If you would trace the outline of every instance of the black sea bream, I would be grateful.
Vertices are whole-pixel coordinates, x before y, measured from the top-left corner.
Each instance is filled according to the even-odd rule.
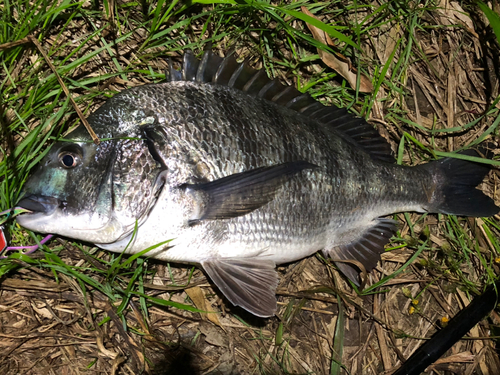
[[[296,261],[320,250],[337,262],[339,270],[356,283],[359,271],[341,260],[355,259],[369,271],[375,266],[385,245],[396,230],[395,221],[380,217],[403,211],[429,212],[471,216],[491,216],[499,211],[492,200],[475,188],[489,171],[487,166],[449,158],[414,167],[396,166],[386,141],[364,120],[336,107],[326,107],[294,89],[268,79],[263,71],[256,71],[230,57],[220,58],[207,51],[200,62],[187,52],[181,72],[170,68],[167,83],[147,85],[126,90],[114,96],[87,119],[103,142],[96,146],[82,126],[66,136],[73,142],[56,142],[24,187],[24,197],[18,205],[34,212],[18,217],[19,224],[33,231],[56,234],[93,243],[109,251],[135,253],[166,240],[173,240],[147,254],[166,261],[199,264],[230,302],[262,317],[270,317],[276,310],[277,264]],[[131,242],[136,222],[139,228]]]

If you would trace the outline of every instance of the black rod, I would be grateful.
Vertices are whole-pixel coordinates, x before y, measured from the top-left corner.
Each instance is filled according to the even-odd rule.
[[[457,342],[491,311],[495,308],[498,300],[497,288],[500,288],[500,282],[490,285],[482,295],[475,297],[471,303],[448,322],[447,326],[440,330],[412,354],[393,375],[419,375],[430,365],[438,359]]]

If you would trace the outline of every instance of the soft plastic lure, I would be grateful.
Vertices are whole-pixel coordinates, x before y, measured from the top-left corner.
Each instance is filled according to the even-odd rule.
[[[29,246],[8,246],[8,239],[2,224],[6,222],[8,219],[18,215],[22,213],[29,213],[30,211],[26,209],[17,207],[0,212],[0,259],[4,259],[7,258],[6,252],[12,251],[21,250],[22,254],[30,254],[36,251],[40,246],[44,244],[51,239],[54,235],[48,235],[40,241],[40,243],[35,245]]]
[[[24,208],[18,207],[13,207],[15,208],[5,210],[5,211],[0,212],[0,225],[1,225],[7,221],[8,219],[16,216],[23,213],[30,213],[31,211]]]

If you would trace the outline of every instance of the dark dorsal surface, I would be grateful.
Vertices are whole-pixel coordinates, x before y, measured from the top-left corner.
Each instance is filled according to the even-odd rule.
[[[185,53],[182,69],[177,71],[170,62],[166,75],[167,81],[189,81],[221,85],[238,89],[254,97],[260,97],[295,111],[335,129],[349,141],[353,142],[370,155],[373,160],[395,163],[391,152],[390,144],[364,119],[353,115],[343,108],[332,106],[325,106],[312,98],[309,94],[300,92],[292,86],[285,86],[276,79],[269,79],[264,70],[256,70],[250,67],[245,63],[237,63],[233,52],[224,58],[219,57],[208,50],[203,55],[202,59],[198,60],[190,50]]]

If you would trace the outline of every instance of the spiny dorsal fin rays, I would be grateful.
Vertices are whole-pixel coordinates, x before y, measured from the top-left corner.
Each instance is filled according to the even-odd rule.
[[[252,96],[257,96],[261,89],[265,86],[269,79],[266,74],[265,70],[262,69],[257,71],[257,73],[252,76],[245,85],[244,85],[242,90]]]
[[[208,49],[203,55],[202,59],[198,67],[198,70],[196,76],[196,82],[211,82],[215,74],[223,59],[220,57],[214,54]]]
[[[168,68],[165,73],[166,79],[169,82],[180,81],[184,80],[182,78],[182,70],[176,70],[174,67],[172,62],[170,58],[167,59],[168,64]]]
[[[239,64],[234,56],[234,52],[232,51],[222,60],[216,73],[213,78],[212,82],[221,85],[227,86],[231,79],[233,75],[239,66]]]
[[[307,108],[315,103],[317,103],[309,94],[305,93],[300,95],[293,98],[286,103],[286,107],[296,110],[301,113]]]
[[[182,72],[183,74],[183,80],[186,81],[195,81],[196,77],[196,75],[200,61],[193,55],[192,51],[186,51],[185,55],[184,53],[183,66]]]
[[[393,163],[394,159],[391,154],[391,148],[385,139],[378,133],[374,127],[361,118],[356,117],[345,110],[334,106],[326,107],[313,99],[310,95],[299,92],[295,87],[282,85],[277,79],[269,79],[264,70],[256,70],[248,66],[245,62],[238,64],[233,51],[223,58],[213,54],[210,50],[206,50],[200,62],[189,50],[185,52],[183,66],[180,71],[174,70],[169,60],[169,68],[166,74],[167,81],[195,81],[223,85],[246,92],[250,95],[268,100],[296,111],[310,118],[335,129],[355,143],[368,153],[375,160]]]
[[[235,71],[231,76],[227,85],[229,87],[234,87],[236,82],[242,74],[243,71],[247,65],[244,63],[240,64],[239,64],[238,68]],[[248,79],[245,80],[248,81]]]

